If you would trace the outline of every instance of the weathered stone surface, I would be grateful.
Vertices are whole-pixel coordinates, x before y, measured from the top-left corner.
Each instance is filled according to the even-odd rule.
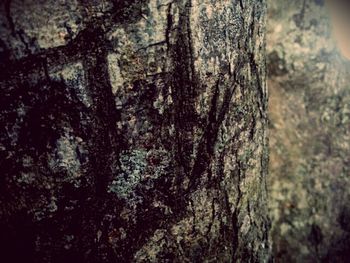
[[[269,3],[267,50],[268,54],[270,107],[271,129],[269,134],[271,147],[269,184],[274,250],[276,262],[347,262],[349,257],[350,237],[346,222],[349,221],[349,169],[348,156],[350,147],[349,142],[349,73],[350,65],[339,56],[331,37],[327,11],[320,1],[271,1]]]
[[[16,37],[6,28],[0,32],[4,48],[1,70],[1,158],[0,169],[5,172],[1,177],[0,213],[2,249],[12,258],[50,262],[74,261],[81,262],[266,262],[269,258],[266,176],[267,167],[266,116],[267,93],[265,82],[264,33],[265,1],[246,0],[242,1],[157,1],[100,1],[103,11],[95,4],[46,1],[44,5],[27,1],[31,13],[18,19],[22,7],[9,0],[3,4],[1,20],[3,24],[9,23],[9,5],[13,23],[30,37],[39,39],[36,48],[27,53]],[[58,38],[62,22],[72,30],[68,38]],[[43,24],[42,19],[54,12],[51,23]],[[81,17],[81,23],[76,22],[75,17]]]

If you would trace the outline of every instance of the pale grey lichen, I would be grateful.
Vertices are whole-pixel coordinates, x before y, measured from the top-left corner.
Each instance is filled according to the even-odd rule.
[[[142,174],[143,174],[146,168],[147,164],[146,160],[147,152],[143,150],[134,150],[130,152],[124,152],[120,157],[121,169],[121,173],[114,179],[109,187],[109,191],[117,194],[118,197],[122,199],[126,199],[130,198],[133,192],[137,185],[141,182],[142,178]]]
[[[121,154],[119,159],[120,163],[120,173],[114,179],[109,186],[109,192],[114,193],[121,199],[140,202],[141,200],[139,196],[134,192],[138,185],[145,182],[146,180],[150,180],[148,184],[152,184],[152,179],[156,179],[166,174],[170,163],[169,153],[162,149],[150,150],[150,151],[135,149],[130,151],[126,151]]]

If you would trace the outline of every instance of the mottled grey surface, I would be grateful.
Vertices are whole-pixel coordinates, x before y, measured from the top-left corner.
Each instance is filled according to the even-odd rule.
[[[268,84],[270,97],[269,101],[271,125],[269,136],[271,149],[269,184],[273,247],[276,262],[348,262],[350,250],[350,230],[349,226],[350,214],[350,175],[349,157],[350,143],[350,64],[341,58],[336,49],[331,35],[327,11],[321,1],[276,1],[270,0],[269,7],[267,41],[267,50],[269,74]]]
[[[15,261],[23,258],[27,262],[176,262],[267,262],[269,255],[266,179],[267,165],[266,117],[267,95],[265,80],[265,2],[252,0],[230,1],[177,0],[173,1],[146,0],[82,1],[13,1],[1,2],[0,58],[1,112],[0,148],[1,152],[0,210],[1,250]]]

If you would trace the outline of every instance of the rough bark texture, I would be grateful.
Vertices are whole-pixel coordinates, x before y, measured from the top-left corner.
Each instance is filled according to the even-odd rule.
[[[348,62],[343,61],[337,52],[331,36],[327,12],[321,1],[278,1],[270,0],[268,20],[268,56],[271,129],[270,134],[271,156],[269,180],[273,229],[272,233],[276,262],[349,262],[350,253],[350,208],[349,204],[350,184],[349,145],[350,103],[350,68]]]
[[[2,1],[0,16],[1,25],[0,104],[1,119],[0,142],[0,190],[1,254],[15,261],[36,262],[157,262],[266,262],[269,254],[266,182],[267,159],[266,140],[266,115],[267,95],[265,81],[264,36],[265,2],[256,0],[218,1],[185,0],[163,1],[156,0],[72,1],[47,0],[43,1]]]

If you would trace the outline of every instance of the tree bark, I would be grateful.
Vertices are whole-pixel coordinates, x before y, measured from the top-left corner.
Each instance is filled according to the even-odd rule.
[[[1,4],[1,63],[0,67],[1,99],[1,185],[1,248],[4,254],[15,261],[24,259],[28,262],[61,262],[74,260],[78,262],[267,262],[269,254],[266,178],[268,156],[266,142],[266,116],[267,94],[265,82],[265,2],[252,0],[228,1],[175,0],[171,1],[144,0],[84,1],[71,2],[59,1],[12,1]]]
[[[267,53],[269,73],[268,82],[270,98],[269,114],[271,127],[270,132],[270,147],[269,192],[271,208],[273,251],[276,262],[347,262],[350,256],[350,240],[349,171],[349,111],[350,99],[349,84],[350,78],[349,63],[342,58],[335,47],[327,11],[322,1],[276,1],[272,0],[268,2],[269,8],[267,37],[268,37]]]

